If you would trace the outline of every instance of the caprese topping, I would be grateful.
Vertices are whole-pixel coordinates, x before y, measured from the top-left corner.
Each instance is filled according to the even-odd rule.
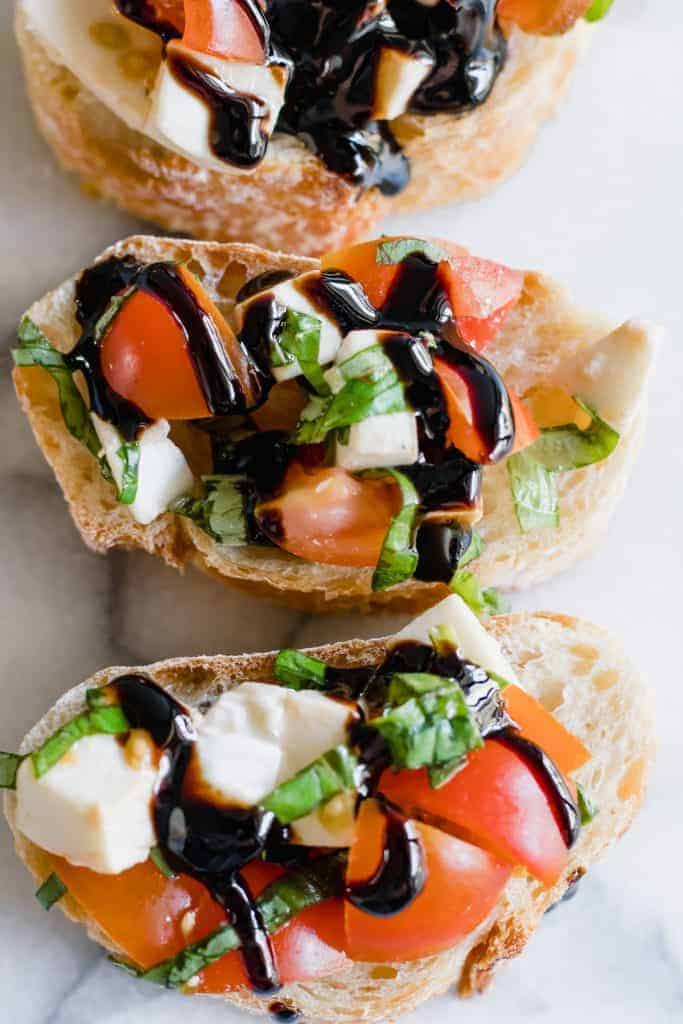
[[[87,692],[83,711],[30,753],[0,757],[0,783],[15,790],[18,829],[48,855],[53,870],[39,897],[46,906],[68,894],[117,949],[119,962],[144,979],[194,992],[222,993],[247,984],[258,991],[272,993],[282,984],[329,975],[354,961],[397,962],[423,958],[454,946],[493,911],[513,870],[526,872],[546,888],[559,882],[583,823],[573,774],[590,759],[585,746],[517,682],[502,650],[458,597],[452,595],[390,640],[382,663],[339,668],[301,651],[284,650],[274,659],[272,680],[230,685],[198,710],[187,707],[145,675],[124,675]]]
[[[466,565],[480,555],[483,544],[474,527],[482,515],[481,478],[489,466],[506,461],[513,500],[521,530],[558,525],[559,509],[555,475],[608,457],[620,437],[600,416],[594,405],[610,407],[610,387],[593,376],[588,394],[572,394],[555,384],[537,385],[520,397],[483,354],[520,299],[525,275],[439,241],[387,237],[323,257],[320,268],[297,276],[279,270],[249,281],[238,294],[231,324],[186,265],[168,263],[140,264],[130,258],[112,258],[83,272],[76,291],[77,316],[84,332],[73,351],[61,356],[28,320],[22,324],[16,363],[44,366],[56,379],[66,425],[95,452],[137,521],[148,524],[167,509],[186,517],[222,545],[269,544],[307,562],[372,569],[372,589],[382,590],[412,578],[447,583],[481,611],[495,596],[481,593]],[[603,377],[619,362],[624,391],[638,375],[625,335],[607,337]],[[87,405],[72,375],[86,379]]]

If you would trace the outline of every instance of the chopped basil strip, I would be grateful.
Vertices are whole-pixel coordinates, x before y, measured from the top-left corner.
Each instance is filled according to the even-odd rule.
[[[450,763],[462,760],[468,752],[482,746],[483,742],[479,729],[457,682],[425,673],[400,673],[391,678],[388,695],[388,704],[380,718],[371,720],[369,724],[383,736],[389,747],[393,764],[397,768],[443,767],[448,765],[451,776],[456,768]]]
[[[86,692],[86,699],[89,709],[94,710],[104,707],[111,706],[112,703],[106,688],[102,687],[89,688]]]
[[[202,477],[205,490],[204,496],[200,498],[186,496],[179,499],[170,506],[170,511],[191,519],[211,537],[219,543],[231,546],[242,546],[249,543],[249,537],[246,510],[246,490],[247,482],[242,476],[214,475]]]
[[[581,823],[583,825],[589,824],[594,818],[598,812],[598,808],[594,803],[581,785],[577,783],[577,803],[580,815]]]
[[[51,376],[57,385],[61,411],[66,427],[75,438],[84,444],[99,459],[102,446],[97,436],[84,400],[77,387],[62,354],[55,349],[44,334],[30,318],[26,316],[21,321],[18,332],[19,347],[11,351],[15,365],[20,367],[37,366],[43,367]]]
[[[471,535],[470,544],[458,564],[458,569],[462,569],[476,559],[483,553],[485,546],[485,542],[479,533],[474,529],[470,530]]]
[[[436,789],[440,788],[448,783],[466,764],[464,757],[457,757],[451,761],[439,766],[430,766],[427,770],[431,788]]]
[[[430,642],[439,655],[446,655],[453,651],[457,650],[458,644],[454,629],[451,625],[443,624],[429,631],[429,636]]]
[[[507,458],[507,467],[515,511],[521,531],[527,532],[533,529],[557,527],[559,523],[559,507],[557,487],[554,476],[530,454],[530,449],[526,449]]]
[[[283,649],[278,653],[274,666],[275,678],[284,685],[294,690],[310,689],[319,690],[324,690],[327,667],[325,663],[302,652],[292,649]]]
[[[376,264],[398,264],[409,255],[416,253],[420,254],[437,263],[448,258],[448,252],[434,243],[425,240],[413,238],[403,238],[391,240],[381,241],[377,244],[376,254]]]
[[[140,458],[140,446],[138,442],[125,442],[116,452],[122,463],[122,482],[118,497],[119,502],[123,504],[132,504],[135,500],[138,488],[138,474]]]
[[[590,22],[594,22],[600,20],[607,15],[613,3],[613,0],[594,0],[585,15],[585,19]]]
[[[19,767],[24,758],[18,754],[0,751],[0,789],[16,789],[16,778]]]
[[[34,894],[36,898],[43,908],[47,911],[67,893],[67,888],[56,873],[52,873]]]
[[[486,671],[490,679],[497,683],[501,691],[512,684],[511,682],[488,668]]]
[[[575,402],[588,414],[592,417],[589,427],[584,430],[573,424],[544,429],[540,437],[529,447],[528,452],[535,460],[551,472],[562,472],[585,467],[605,459],[615,450],[620,438],[619,433],[602,420],[593,409],[574,395]]]
[[[335,376],[339,374],[345,383],[332,397],[322,400],[315,395],[304,409],[292,440],[296,444],[320,443],[331,430],[340,430],[373,416],[408,410],[404,386],[388,356],[381,345],[374,345],[357,353],[334,368]]]
[[[107,307],[95,324],[94,333],[94,338],[96,342],[100,341],[128,298],[130,298],[137,289],[137,285],[132,285],[120,294],[116,295],[111,298]]]
[[[461,597],[477,615],[494,615],[501,614],[509,610],[509,604],[496,588],[482,589],[480,584],[473,572],[466,570],[458,569],[450,582],[450,589]]]
[[[331,392],[325,380],[319,361],[321,322],[318,318],[288,308],[285,315],[283,328],[271,351],[271,362],[274,367],[289,365],[297,360],[302,373],[317,393],[326,397]]]
[[[165,877],[172,880],[178,877],[168,864],[160,847],[156,846],[151,849],[149,857],[152,862]]]
[[[61,728],[31,754],[35,777],[39,778],[57,763],[77,741],[87,736],[97,734],[117,735],[129,731],[130,726],[121,708],[115,704],[94,708],[78,716]]]
[[[413,577],[418,561],[418,555],[415,543],[420,501],[418,494],[412,482],[403,474],[393,469],[388,469],[367,474],[375,476],[390,475],[400,487],[403,505],[400,511],[392,518],[372,579],[372,590],[376,592],[385,590]]]
[[[275,881],[263,891],[256,901],[268,932],[272,934],[280,929],[302,911],[338,894],[343,870],[343,858],[338,854],[317,858],[304,868],[288,873]],[[139,976],[146,980],[169,987],[181,987],[203,969],[239,947],[240,940],[235,930],[229,924],[225,924],[200,941],[187,947],[174,957],[165,961],[145,972],[140,972]],[[127,970],[131,970],[130,965],[124,965]]]
[[[355,773],[358,764],[357,759],[346,746],[338,746],[300,771],[291,779],[280,785],[267,796],[262,804],[265,809],[274,813],[282,825],[286,825],[307,815],[339,793],[356,788]]]

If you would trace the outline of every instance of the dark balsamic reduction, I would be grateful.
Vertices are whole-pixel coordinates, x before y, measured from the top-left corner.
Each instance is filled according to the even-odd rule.
[[[143,412],[113,391],[104,378],[100,360],[100,340],[96,326],[112,300],[131,286],[147,292],[163,303],[182,329],[199,384],[211,414],[216,416],[243,413],[261,403],[265,398],[273,379],[259,368],[240,342],[235,354],[240,364],[241,379],[231,361],[213,318],[204,310],[173,264],[155,263],[143,266],[130,257],[113,257],[84,271],[76,287],[76,316],[85,330],[75,348],[65,357],[69,369],[82,371],[86,379],[93,411],[102,418],[118,426],[127,440],[133,440],[141,426],[149,421]]]
[[[239,870],[263,852],[272,834],[277,837],[279,829],[272,813],[256,809],[218,807],[204,801],[193,793],[188,773],[194,754],[195,732],[190,713],[181,703],[147,677],[127,674],[110,684],[117,695],[124,713],[133,727],[145,729],[163,752],[162,776],[154,798],[153,815],[157,840],[173,869],[192,875],[206,886],[215,900],[225,909],[241,943],[241,953],[251,985],[258,992],[271,993],[279,988],[279,978],[269,937],[259,910]]]
[[[540,774],[553,801],[556,816],[568,848],[572,847],[578,838],[581,830],[580,812],[563,776],[549,755],[534,743],[521,736],[514,729],[505,732],[500,738],[509,746],[516,751]]]
[[[160,36],[164,43],[168,43],[172,38],[178,38],[181,34],[180,30],[171,22],[160,16],[158,8],[151,0],[114,0],[116,7],[123,16]]]
[[[386,830],[382,860],[374,875],[365,882],[358,882],[346,887],[346,899],[360,910],[373,916],[391,917],[410,906],[423,890],[427,877],[424,853],[417,828],[414,822],[406,819],[385,800],[380,805],[386,820]]]
[[[284,1003],[276,1002],[269,1005],[269,1012],[272,1018],[282,1024],[293,1024],[299,1019],[300,1015],[298,1011]]]
[[[457,523],[431,521],[426,520],[419,527],[416,539],[416,545],[418,556],[418,562],[413,578],[424,581],[449,583],[456,569],[471,544],[471,532]]]
[[[260,97],[233,89],[214,73],[210,67],[184,53],[168,51],[167,60],[169,69],[176,80],[200,98],[210,111],[209,144],[214,155],[218,158],[241,168],[253,168],[264,158],[268,146],[269,134],[264,125],[270,114],[269,104]]]

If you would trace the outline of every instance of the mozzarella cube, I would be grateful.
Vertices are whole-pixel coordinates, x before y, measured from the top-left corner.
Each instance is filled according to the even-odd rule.
[[[431,632],[441,626],[450,626],[454,632],[460,653],[467,660],[487,670],[495,673],[511,683],[520,684],[512,667],[495,638],[484,628],[479,620],[466,603],[454,593],[419,616],[402,629],[393,639],[393,644],[405,641],[412,641],[423,644],[431,644]]]
[[[310,814],[291,823],[291,839],[295,844],[316,847],[350,847],[354,844],[356,829],[356,805],[357,795],[355,791],[345,791],[332,798]]]
[[[369,329],[351,331],[344,339],[336,354],[335,363],[339,366],[360,352],[374,346],[381,345],[383,338],[387,336],[389,332]]]
[[[102,874],[117,874],[147,859],[150,850],[156,842],[152,816],[152,802],[157,775],[153,756],[145,762],[129,757],[115,736],[98,734],[78,740],[68,752],[39,779],[35,777],[32,760],[28,758],[22,762],[17,775],[17,826],[21,832],[42,849],[64,858],[74,865],[85,867]]]
[[[343,703],[312,691],[289,691],[285,715],[282,747],[283,753],[278,780],[278,784],[286,781],[330,750],[346,742],[352,711]]]
[[[376,468],[412,465],[418,460],[419,454],[417,423],[414,413],[405,411],[373,416],[352,425],[349,430],[347,445],[337,441],[335,461],[336,465],[353,472]]]
[[[216,156],[211,146],[212,112],[203,97],[175,77],[168,60],[164,60],[160,66],[152,96],[151,106],[146,123],[146,131],[196,161],[214,169],[246,171],[251,168],[236,168],[231,163]],[[229,60],[190,50],[177,40],[172,40],[168,45],[168,57],[186,57],[192,65],[197,65],[216,76],[225,85],[237,93],[258,97],[266,103],[269,114],[261,121],[260,130],[271,134],[283,103],[288,74],[283,65],[253,64]]]
[[[194,477],[182,452],[168,437],[170,428],[167,420],[156,420],[139,435],[140,454],[138,468],[138,479],[136,497],[129,507],[136,521],[144,525],[149,524],[167,509],[171,502],[190,491],[194,484]],[[119,452],[124,442],[122,435],[114,426],[91,413],[92,421],[118,489],[122,487],[124,464]]]
[[[379,120],[391,120],[405,113],[414,94],[430,73],[435,63],[427,54],[411,54],[386,46],[381,48],[376,68],[375,88],[373,101],[372,116]]]
[[[236,307],[235,311],[236,323],[240,330],[249,307],[254,301],[262,299],[266,295],[270,296],[281,306],[317,319],[320,323],[319,353],[318,360],[321,366],[325,365],[333,361],[342,342],[342,333],[336,321],[329,311],[322,309],[320,304],[314,304],[306,294],[307,286],[314,284],[319,277],[319,272],[315,271],[281,283],[263,292],[258,293]],[[291,363],[272,368],[273,374],[278,383],[301,375],[302,371],[298,360],[294,359]]]

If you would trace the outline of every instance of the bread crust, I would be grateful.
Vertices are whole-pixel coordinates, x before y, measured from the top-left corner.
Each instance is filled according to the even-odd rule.
[[[167,513],[146,527],[136,523],[127,507],[117,503],[113,487],[102,478],[95,458],[67,432],[59,408],[55,384],[41,368],[14,369],[14,386],[41,449],[54,470],[81,536],[90,548],[101,553],[118,546],[141,549],[159,556],[177,569],[191,563],[224,582],[316,612],[350,607],[419,610],[447,595],[447,587],[413,580],[375,595],[370,590],[372,571],[304,562],[276,548],[252,547],[222,548],[190,521]],[[505,465],[489,467],[484,474],[484,518],[478,527],[487,544],[476,566],[481,585],[516,588],[535,584],[567,568],[598,544],[622,491],[641,440],[646,412],[644,394],[614,454],[607,461],[560,476],[561,523],[557,529],[520,533],[513,508]],[[526,275],[521,300],[487,350],[487,355],[518,393],[562,373],[562,366],[586,352],[610,330],[601,318],[587,315],[571,303],[563,289],[545,277],[529,271]],[[255,246],[198,242],[138,236],[113,245],[101,257],[130,253],[144,262],[162,259],[184,259],[229,317],[235,294],[245,280],[268,269],[287,268],[300,272],[317,267],[313,260],[260,250]],[[61,352],[70,350],[79,336],[73,313],[74,282],[73,278],[35,303],[28,313]]]
[[[654,756],[652,699],[641,678],[611,636],[594,625],[566,616],[538,612],[493,618],[489,626],[529,691],[546,704],[560,720],[585,743],[593,757],[576,775],[597,803],[600,813],[582,832],[560,881],[549,891],[520,870],[512,876],[495,911],[469,938],[450,951],[412,963],[381,965],[359,963],[319,981],[286,986],[279,997],[300,1010],[305,1024],[355,1024],[390,1020],[455,985],[463,996],[484,990],[500,963],[518,955],[532,936],[543,915],[630,825],[644,797],[646,779]],[[193,706],[244,680],[272,680],[273,653],[237,656],[199,657],[164,661],[139,669]],[[83,708],[86,688],[102,685],[128,668],[106,668],[64,695],[24,739],[20,752],[27,753]],[[312,649],[319,656],[339,666],[352,666],[380,660],[387,644],[385,639],[338,643]],[[15,829],[15,795],[6,793],[5,810],[18,853],[39,884],[51,872],[50,857]],[[68,894],[59,904],[68,917],[83,924],[92,938],[113,952],[117,950]],[[230,1001],[244,1008],[263,1011],[264,1004],[247,990],[231,994]]]
[[[486,103],[462,117],[446,114],[431,116],[406,115],[392,124],[411,162],[412,178],[408,190],[391,200],[374,189],[365,193],[329,169],[295,137],[279,135],[272,141],[265,161],[252,174],[236,174],[205,170],[127,126],[64,67],[54,61],[17,6],[16,30],[22,54],[28,91],[37,124],[63,168],[78,174],[89,191],[111,200],[129,212],[173,232],[226,241],[248,241],[265,247],[314,254],[337,248],[369,233],[390,210],[420,209],[450,201],[476,199],[510,176],[524,159],[543,122],[552,115],[566,90],[571,72],[583,50],[591,29],[581,22],[565,35],[549,38],[510,31],[509,59]]]

